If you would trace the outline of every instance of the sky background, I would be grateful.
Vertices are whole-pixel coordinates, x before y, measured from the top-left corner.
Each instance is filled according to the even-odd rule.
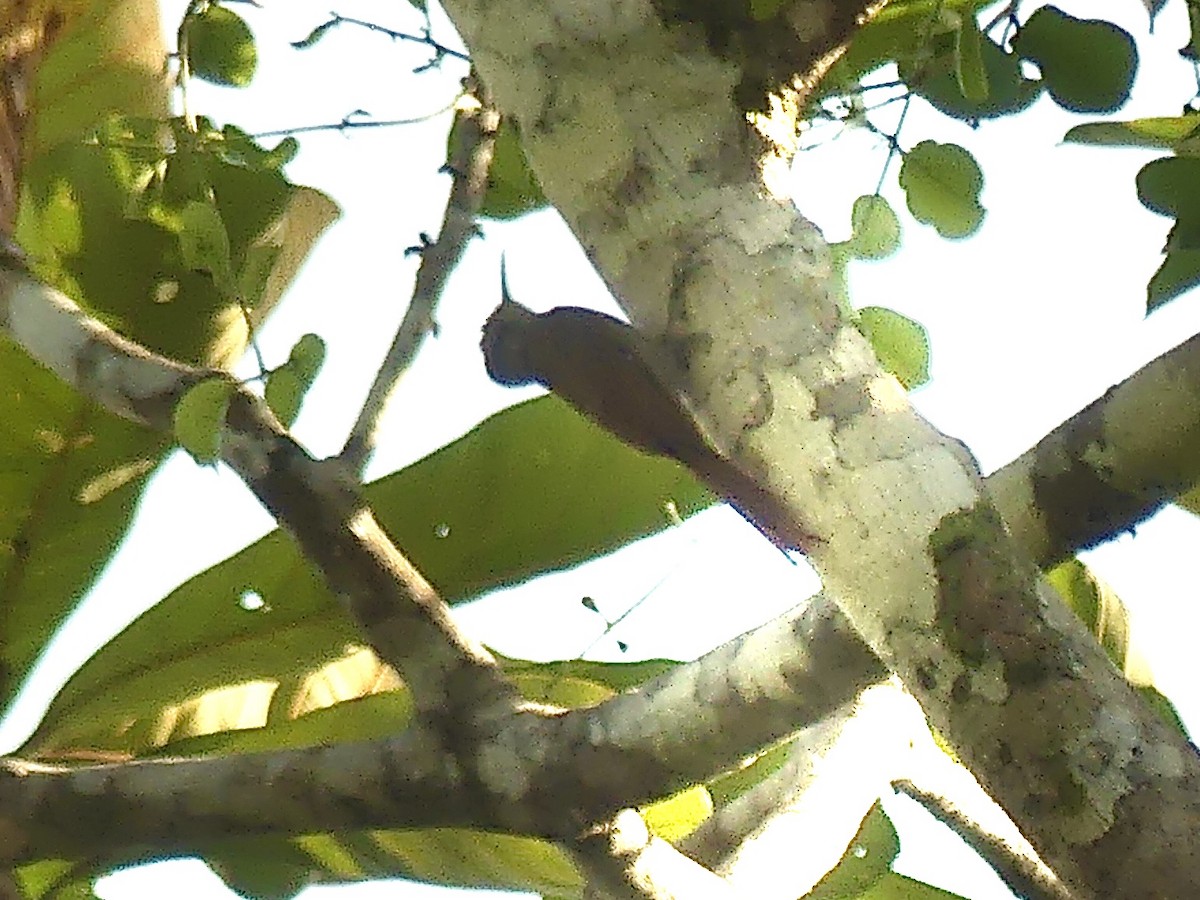
[[[1169,221],[1146,211],[1135,198],[1134,175],[1156,153],[1062,145],[1069,127],[1095,117],[1066,114],[1044,98],[1015,119],[968,128],[914,102],[899,140],[907,148],[926,138],[966,145],[984,168],[986,219],[974,238],[950,243],[908,217],[892,168],[882,190],[903,221],[902,251],[888,261],[853,265],[850,285],[855,304],[889,306],[925,324],[931,339],[933,380],[912,395],[921,414],[971,447],[987,472],[998,468],[1141,365],[1200,330],[1200,306],[1190,294],[1145,317],[1145,283],[1158,266]],[[429,49],[344,26],[308,52],[289,47],[327,17],[329,0],[236,5],[256,30],[261,68],[249,90],[194,86],[193,110],[256,132],[335,122],[358,108],[378,119],[433,117],[405,127],[305,134],[289,176],[327,191],[346,213],[319,245],[288,298],[260,335],[267,364],[281,363],[300,334],[316,332],[327,340],[329,357],[294,428],[317,457],[339,450],[409,298],[418,259],[401,253],[423,231],[436,234],[450,179],[436,173],[445,159],[445,136],[464,65],[448,59],[441,69],[414,75]],[[645,601],[591,655],[616,659],[616,637],[629,644],[628,657],[693,657],[795,605],[817,585],[810,572],[791,565],[730,509],[717,509],[602,561],[522,587],[519,607],[508,592],[457,611],[461,618],[499,652],[538,659],[575,657],[597,638],[604,623],[577,602],[592,595],[610,620],[644,597]],[[501,388],[487,381],[477,347],[479,326],[499,299],[499,257],[505,252],[513,296],[536,311],[570,303],[616,312],[616,307],[558,215],[548,210],[512,223],[487,223],[449,283],[439,317],[441,330],[393,395],[369,478],[392,472],[457,437],[492,412],[535,393]],[[184,580],[272,529],[273,522],[231,472],[201,468],[177,453],[147,492],[129,539],[31,680],[29,691],[0,730],[5,746],[18,745],[54,692],[80,662],[129,621]],[[1129,535],[1085,556],[1126,602],[1158,682],[1193,731],[1200,723],[1194,644],[1199,629],[1194,560],[1200,525],[1188,514],[1170,508]],[[888,150],[870,131],[830,125],[815,130],[793,173],[798,207],[834,241],[847,237],[853,198],[874,191]],[[1136,0],[1064,3],[1069,14],[1108,17],[1132,32],[1142,49],[1138,82],[1121,118],[1177,114],[1196,91],[1196,73],[1175,52],[1188,39],[1184,4],[1170,0],[1149,35],[1145,8]],[[904,846],[901,868],[922,879],[983,900],[1009,896],[988,872],[949,863],[938,830],[922,826]],[[231,896],[199,862],[176,862],[129,870],[102,880],[97,891],[107,899],[160,896],[165,886],[187,884],[190,897]],[[422,23],[407,3],[343,3],[336,11],[416,33]],[[308,889],[306,897],[426,896],[426,890],[392,885]],[[921,814],[899,801],[887,808],[900,827]],[[164,3],[164,28],[172,35],[185,3]],[[435,14],[434,37],[460,47],[445,18]],[[875,120],[888,130],[900,108],[896,104]]]

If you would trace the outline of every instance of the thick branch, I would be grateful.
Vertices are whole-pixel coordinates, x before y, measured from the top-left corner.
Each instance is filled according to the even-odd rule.
[[[820,598],[810,607],[736,640],[702,660],[606,704],[551,720],[526,715],[479,724],[492,733],[466,752],[486,772],[475,788],[478,807],[461,798],[429,815],[387,805],[348,820],[346,826],[468,824],[567,837],[570,821],[599,821],[620,808],[709,777],[804,723],[814,722],[882,676],[883,669],[832,606]],[[210,373],[157,358],[81,315],[68,300],[20,276],[0,271],[6,327],[37,356],[86,393],[126,415],[164,427],[178,393]],[[236,402],[227,433],[231,457],[285,522],[294,522],[315,558],[329,557],[329,541],[343,547],[348,539],[355,562],[325,559],[346,583],[347,595],[375,598],[394,580],[387,553],[370,549],[375,539],[363,542],[328,532],[328,521],[350,531],[358,512],[351,481],[338,467],[309,460],[251,398]],[[133,826],[105,830],[114,847],[131,848],[143,839],[138,827],[153,835],[153,809],[173,817],[157,829],[193,849],[203,843],[209,824],[202,815],[184,823],[171,814],[178,802],[192,803],[189,786],[215,797],[214,783],[262,785],[273,796],[271,770],[299,764],[286,754],[188,763],[184,778],[164,763],[92,770],[44,772],[8,783],[15,820],[40,830],[38,798],[53,795],[66,805],[41,808],[52,818],[61,809],[81,810],[74,799],[100,776],[113,790],[105,797],[91,799],[96,817]],[[338,775],[372,784],[386,759],[402,780],[423,769],[419,757],[410,759],[388,742],[339,761]],[[240,826],[248,830],[321,830],[332,826],[320,809],[296,810],[288,823],[279,822],[260,790],[244,792],[253,809]],[[72,830],[55,820],[44,827],[57,837],[30,850],[36,856],[72,840]],[[119,808],[125,797],[138,797],[147,815],[130,819]],[[492,682],[486,673],[480,686],[475,674],[462,679],[471,695]],[[1148,376],[1149,367],[1109,397],[1120,396]],[[499,806],[509,809],[499,824],[487,810]],[[529,794],[521,804],[515,803],[514,784]],[[409,638],[403,633],[386,641],[401,646]],[[563,807],[562,797],[572,796],[571,811]],[[396,607],[408,609],[408,599],[395,599]],[[359,605],[360,614],[371,619],[370,607]],[[353,757],[363,769],[345,767]]]
[[[472,720],[462,709],[495,703],[506,709],[516,700],[511,687],[503,680],[486,650],[460,633],[435,591],[387,538],[359,493],[355,478],[335,462],[315,462],[285,431],[259,399],[241,389],[233,395],[222,434],[223,456],[322,571],[339,599],[360,624],[379,655],[401,672],[412,690],[418,710],[445,716],[447,722]],[[187,366],[148,352],[82,313],[69,298],[12,269],[0,269],[0,325],[34,357],[83,395],[115,413],[164,431],[170,430],[174,406],[188,388],[205,379],[228,376]],[[470,689],[454,697],[450,682]]]
[[[1067,883],[1083,893],[1159,897],[1200,880],[1200,764],[1191,748],[1141,702],[1059,600],[1039,590],[1037,569],[1019,553],[985,494],[977,466],[963,448],[922,421],[834,301],[828,249],[814,228],[763,191],[758,150],[736,91],[751,70],[738,32],[738,21],[683,22],[650,2],[611,3],[583,18],[567,0],[527,4],[516,22],[506,4],[446,3],[503,110],[519,118],[525,147],[546,194],[568,221],[637,324],[676,369],[713,444],[781,500],[790,521],[772,523],[773,510],[748,509],[781,529],[795,526],[826,540],[811,553],[822,577],[860,634],[921,702],[930,720]],[[833,37],[844,5],[795,3],[776,22]],[[1118,861],[1135,857],[1140,866],[1120,868]]]
[[[1077,552],[1132,528],[1200,480],[1200,455],[1194,449],[1200,445],[1200,336],[1195,336],[1155,359],[1054,430],[1023,455],[988,478],[988,488],[1013,535],[1040,566],[1048,567]]]
[[[461,826],[487,820],[486,797],[462,780],[428,733],[414,728],[403,736],[384,741],[191,760],[161,760],[73,769],[37,765],[14,760],[0,761],[0,861],[10,864],[51,857],[128,860],[150,850],[156,856],[202,852],[208,843],[240,836],[272,834],[283,835],[378,827]]]

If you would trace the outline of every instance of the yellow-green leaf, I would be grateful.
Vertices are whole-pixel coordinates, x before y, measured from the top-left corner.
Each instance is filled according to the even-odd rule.
[[[212,378],[199,383],[188,390],[176,405],[173,418],[174,433],[181,446],[186,450],[201,464],[213,463],[219,458],[221,446],[221,431],[230,400],[235,387],[233,382],[223,378]]]

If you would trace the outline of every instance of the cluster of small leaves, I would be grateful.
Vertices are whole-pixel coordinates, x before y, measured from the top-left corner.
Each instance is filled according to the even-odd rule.
[[[900,222],[890,204],[879,194],[860,196],[854,203],[851,216],[852,232],[849,239],[831,245],[838,299],[864,335],[871,343],[881,365],[898,379],[906,389],[917,388],[928,381],[930,357],[928,335],[919,323],[893,310],[873,305],[854,312],[851,308],[846,283],[846,269],[852,260],[882,260],[892,255],[899,249],[901,238]]]
[[[1151,311],[1200,284],[1200,113],[1189,111],[1174,117],[1155,117],[1119,122],[1100,122],[1083,124],[1072,128],[1065,137],[1066,142],[1114,147],[1134,147],[1171,150],[1175,155],[1153,160],[1139,171],[1136,180],[1138,199],[1151,211],[1176,220],[1166,239],[1164,260],[1149,282],[1147,288],[1147,311]]]
[[[203,116],[192,122],[180,117],[167,120],[111,118],[94,134],[94,145],[123,176],[123,219],[152,225],[156,243],[165,239],[164,256],[194,276],[163,280],[144,302],[158,307],[191,302],[198,290],[212,295],[211,303],[241,324],[242,338],[276,298],[268,289],[283,247],[274,239],[263,240],[284,214],[297,189],[287,181],[282,169],[296,154],[299,142],[289,136],[272,148],[263,148],[249,134],[229,124],[219,129]],[[194,387],[176,409],[176,438],[201,462],[213,462],[219,455],[218,433],[233,386],[221,378]],[[311,334],[300,341],[288,363],[269,374],[266,397],[281,420],[290,425],[323,357],[325,350],[319,338]],[[232,362],[245,346],[242,339],[207,361],[223,365]]]
[[[203,381],[190,388],[176,404],[173,415],[173,432],[180,445],[200,464],[215,464],[220,457],[222,428],[236,385],[230,378],[218,376]],[[266,374],[264,398],[272,411],[286,428],[293,424],[306,394],[311,387],[325,359],[326,347],[321,337],[310,333],[302,336],[293,347],[287,361]]]
[[[130,169],[131,187],[126,217],[148,221],[176,236],[184,267],[207,274],[222,297],[231,303],[251,310],[261,295],[280,248],[262,244],[255,241],[281,213],[293,190],[281,170],[298,150],[298,141],[289,137],[270,150],[260,147],[250,135],[230,124],[218,129],[202,116],[193,124],[179,117],[163,122],[147,120],[113,120],[97,137],[98,143],[115,153],[123,154]]]
[[[1108,113],[1117,109],[1127,101],[1137,67],[1137,52],[1131,35],[1108,21],[1076,18],[1049,4],[1033,12],[1008,41],[997,40],[981,30],[976,16],[985,3],[968,0],[899,0],[886,6],[856,37],[848,52],[831,70],[822,87],[822,97],[855,89],[861,78],[888,62],[895,62],[900,77],[913,96],[921,98],[946,115],[969,123],[1020,113],[1045,91],[1055,103],[1072,112]],[[970,152],[956,145],[923,141],[906,154],[899,178],[913,217],[936,228],[943,237],[962,238],[976,231],[985,212],[979,201],[982,184],[982,172]],[[1036,64],[1040,77],[1029,77],[1022,68],[1025,63]],[[996,24],[1008,28],[1016,20],[999,19]]]

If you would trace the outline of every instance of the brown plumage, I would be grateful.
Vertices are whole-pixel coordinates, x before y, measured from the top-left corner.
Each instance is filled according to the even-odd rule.
[[[559,307],[538,315],[512,300],[509,295],[502,265],[502,302],[484,324],[481,344],[489,377],[502,385],[542,384],[583,414],[626,443],[644,452],[670,457],[686,466],[713,491],[727,500],[779,547],[797,550],[812,545],[813,537],[797,527],[782,504],[711,446],[680,392],[654,362],[653,349],[636,329],[608,315],[580,307]]]

